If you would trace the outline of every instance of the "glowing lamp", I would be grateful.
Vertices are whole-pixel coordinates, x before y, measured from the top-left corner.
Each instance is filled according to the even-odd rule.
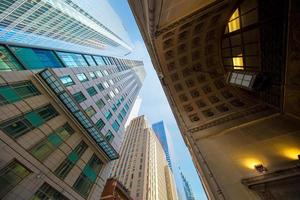
[[[254,167],[257,172],[261,173],[265,173],[267,170],[268,169],[261,164],[257,164],[259,165],[255,165]]]

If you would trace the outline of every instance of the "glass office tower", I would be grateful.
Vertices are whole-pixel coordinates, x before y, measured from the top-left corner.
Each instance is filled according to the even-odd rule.
[[[118,56],[125,55],[131,51],[130,42],[127,34],[120,20],[117,15],[106,1],[88,0],[90,1],[70,0],[2,0],[0,3],[0,42],[20,45],[24,44],[36,47],[42,47],[61,50],[68,50],[74,52],[78,51],[93,54],[102,54]]]
[[[120,148],[124,134],[124,126],[143,82],[145,74],[142,61],[122,59],[122,56],[130,51],[126,34],[121,34],[122,27],[109,27],[103,24],[91,6],[98,7],[99,3],[92,1],[83,2],[66,0],[2,0],[0,4],[0,156],[0,199],[63,199],[100,199],[103,188],[112,168],[112,161],[118,158]],[[103,8],[110,12],[108,5],[104,4]]]
[[[112,160],[117,159],[124,134],[124,125],[128,117],[142,84],[144,77],[143,63],[139,61],[124,60],[84,54],[76,54],[75,60],[72,53],[44,50],[49,56],[50,60],[46,56],[32,57],[17,54],[13,55],[8,51],[6,55],[15,59],[10,62],[1,62],[1,66],[9,66],[24,70],[10,71],[1,71],[0,76],[0,155],[1,159],[0,166],[0,178],[1,182],[0,193],[0,199],[32,199],[36,198],[69,199],[100,199],[101,193],[112,168]],[[105,60],[110,60],[116,63],[105,64]],[[38,69],[43,65],[50,68]],[[34,51],[33,47],[25,50]]]
[[[171,170],[172,170],[172,165],[170,156],[169,151],[168,143],[166,134],[166,130],[163,121],[161,121],[154,124],[152,124],[152,128],[160,142],[164,150],[168,164]]]

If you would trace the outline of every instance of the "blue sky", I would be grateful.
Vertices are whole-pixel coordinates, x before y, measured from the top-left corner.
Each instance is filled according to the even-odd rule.
[[[123,24],[129,35],[131,42],[132,40],[133,52],[127,57],[134,59],[143,60],[147,75],[139,95],[142,99],[141,109],[139,114],[144,114],[150,123],[154,123],[163,120],[172,138],[173,147],[170,151],[171,157],[173,160],[173,167],[175,169],[175,176],[177,187],[179,187],[182,196],[185,197],[182,188],[182,183],[178,171],[179,166],[192,186],[192,190],[197,200],[205,200],[206,197],[192,161],[189,153],[185,145],[181,136],[174,117],[160,83],[154,69],[140,33],[130,9],[126,0],[107,0],[118,14],[121,19]]]

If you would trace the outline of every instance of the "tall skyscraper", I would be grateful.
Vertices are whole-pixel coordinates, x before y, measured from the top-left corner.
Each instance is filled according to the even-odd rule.
[[[195,200],[195,198],[193,192],[192,192],[190,184],[182,172],[182,170],[180,173],[183,183],[184,190],[186,198],[186,200]]]
[[[0,197],[4,199],[28,199],[34,196],[40,198],[45,194],[48,198],[89,199],[99,199],[106,180],[109,176],[112,165],[111,161],[119,157],[119,151],[124,135],[124,124],[128,116],[142,83],[142,79],[137,74],[135,68],[142,68],[142,64],[138,61],[132,62],[136,65],[126,65],[122,66],[110,65],[69,68],[55,68],[31,71],[27,70],[3,72],[0,75],[1,82],[0,89],[1,104],[0,109],[1,117],[0,121],[1,155],[0,177],[6,183],[0,190]]]
[[[172,173],[168,166],[163,149],[155,134],[149,126],[144,116],[139,116],[131,121],[129,126],[126,129],[125,137],[120,156],[114,165],[112,176],[116,178],[128,188],[131,193],[131,195],[134,199],[153,200],[160,200],[164,199],[173,200],[177,199],[176,187]]]
[[[171,170],[172,170],[172,164],[169,151],[169,147],[167,138],[166,131],[163,121],[161,121],[152,125],[152,128],[156,135],[164,150],[168,164]]]
[[[59,200],[74,199],[78,200],[89,199],[100,199],[105,183],[110,174],[113,161],[119,157],[119,152],[124,135],[124,125],[128,117],[142,84],[145,74],[142,61],[138,61],[112,57],[110,53],[116,53],[122,56],[130,49],[119,35],[106,27],[88,13],[89,2],[85,5],[82,1],[58,0],[21,0],[11,1],[5,0],[0,3],[0,126],[0,178],[1,182],[0,193],[0,199],[50,199]],[[103,51],[106,57],[99,53]]]
[[[107,1],[89,0],[90,1],[72,0],[2,0],[0,7],[0,42],[21,45],[23,44],[38,47],[72,51],[73,52],[81,51],[81,53],[100,54],[119,56],[126,54],[131,51],[129,38],[118,16],[113,10]]]

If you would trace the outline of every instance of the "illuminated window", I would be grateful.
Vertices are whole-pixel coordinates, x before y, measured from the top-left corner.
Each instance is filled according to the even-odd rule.
[[[252,89],[254,82],[256,77],[255,74],[251,74],[246,72],[242,72],[237,71],[233,72],[230,72],[228,75],[228,82],[233,85],[238,86],[245,88]]]
[[[240,29],[240,22],[239,13],[239,9],[236,9],[235,11],[230,18],[228,24],[228,31],[231,32],[235,31]]]
[[[233,62],[233,66],[235,70],[243,70],[244,68],[243,58],[242,54],[240,54],[237,56],[232,58]]]

